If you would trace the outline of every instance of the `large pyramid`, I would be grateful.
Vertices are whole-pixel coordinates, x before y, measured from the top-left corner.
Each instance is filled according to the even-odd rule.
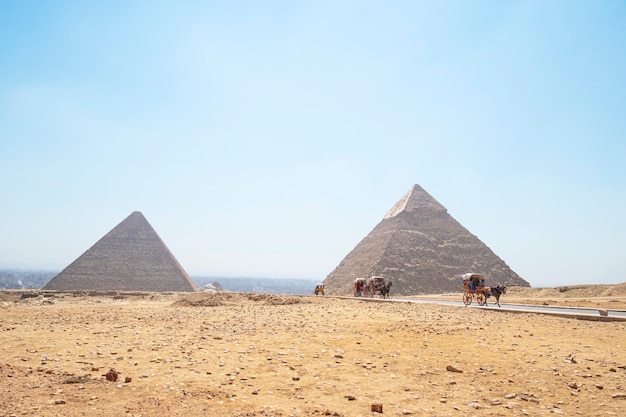
[[[110,291],[187,292],[197,291],[197,287],[140,211],[135,211],[120,223],[45,285],[44,290],[72,291],[77,290]]]
[[[418,185],[414,185],[389,211],[378,225],[357,245],[325,279],[324,283],[328,294],[339,295],[352,294],[354,278],[361,277],[382,276],[393,283],[392,294],[399,295],[431,294],[462,291],[461,275],[468,272],[485,274],[486,284],[493,285],[500,283],[506,286],[531,286],[520,277],[486,245],[454,219],[440,203]]]

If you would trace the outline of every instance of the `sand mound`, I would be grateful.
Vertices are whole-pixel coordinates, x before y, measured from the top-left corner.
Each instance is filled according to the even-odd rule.
[[[241,293],[223,292],[207,292],[205,293],[192,293],[182,296],[171,305],[174,307],[213,307],[225,305],[239,305],[249,303],[256,303],[268,305],[292,305],[306,302],[307,301],[300,297],[287,296],[271,294]]]
[[[562,298],[578,298],[601,297],[611,297],[626,296],[626,283],[612,285],[579,285],[563,286],[552,288],[508,287],[507,295],[518,297],[534,297],[539,298],[543,297]]]

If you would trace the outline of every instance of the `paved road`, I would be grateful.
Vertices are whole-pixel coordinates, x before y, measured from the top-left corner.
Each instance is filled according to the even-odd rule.
[[[474,302],[468,306],[465,306],[462,301],[452,301],[416,298],[392,298],[388,300],[383,300],[375,298],[364,298],[361,300],[405,302],[414,303],[425,303],[457,306],[467,308],[476,308],[507,312],[540,313],[581,319],[605,321],[626,321],[626,311],[604,309],[602,310],[590,308],[575,308],[528,305],[501,303],[501,308],[493,304],[486,306],[480,306]],[[606,316],[602,315],[599,311],[606,312]]]

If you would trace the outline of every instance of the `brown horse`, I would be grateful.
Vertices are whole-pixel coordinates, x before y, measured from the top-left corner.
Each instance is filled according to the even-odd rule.
[[[389,295],[391,289],[392,283],[393,282],[388,282],[390,283],[385,284],[380,290],[382,298],[385,299],[390,298]]]
[[[507,289],[508,288],[500,284],[497,285],[484,290],[483,291],[483,292],[485,296],[485,302],[490,296],[494,296],[496,300],[496,304],[500,307],[499,299],[502,294],[506,294]],[[487,305],[486,301],[484,305]]]

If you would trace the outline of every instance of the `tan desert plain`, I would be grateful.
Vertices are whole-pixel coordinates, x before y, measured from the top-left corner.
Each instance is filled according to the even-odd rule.
[[[506,303],[577,306],[599,309],[626,309],[626,283],[617,285],[574,286],[549,289],[513,287],[501,298],[502,309],[493,309],[322,296],[286,296],[240,293],[114,293],[1,291],[0,297],[0,416],[371,416],[375,415],[470,416],[626,416],[626,322],[620,321],[581,320],[540,314],[506,312]],[[461,299],[461,293],[429,297]]]
[[[0,291],[0,416],[215,416],[264,417],[413,415],[418,416],[626,416],[626,323],[607,311],[626,310],[626,284],[560,287],[553,289],[534,289],[449,215],[446,209],[416,184],[325,280],[326,296],[294,296],[225,292],[200,292],[141,213],[134,212],[38,291]],[[509,287],[500,300],[502,308],[471,307],[350,297],[354,278],[369,274],[393,276],[393,296],[430,293],[419,298],[462,301],[460,280],[423,278],[450,276],[445,271],[465,269],[465,264],[490,273],[490,278]],[[593,314],[586,319],[507,310],[512,303],[585,307]]]

